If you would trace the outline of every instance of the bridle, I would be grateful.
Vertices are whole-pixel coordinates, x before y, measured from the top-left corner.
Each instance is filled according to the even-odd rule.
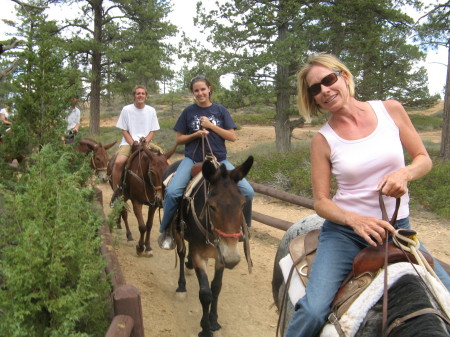
[[[92,156],[91,159],[91,164],[94,169],[95,174],[99,173],[100,172],[105,172],[107,171],[107,167],[106,166],[101,168],[97,167],[97,165],[95,163],[95,158],[94,160],[95,155],[95,151],[94,151]]]

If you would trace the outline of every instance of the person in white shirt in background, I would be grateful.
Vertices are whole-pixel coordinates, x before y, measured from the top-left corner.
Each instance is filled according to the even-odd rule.
[[[75,135],[78,133],[80,126],[81,113],[78,107],[76,106],[79,100],[79,95],[74,95],[70,101],[70,105],[68,109],[68,113],[64,120],[67,122],[67,130],[66,134],[62,139],[63,143],[70,144],[73,140]]]
[[[121,112],[116,126],[122,130],[123,137],[118,149],[112,172],[112,184],[114,192],[111,201],[112,205],[121,193],[122,174],[124,166],[128,159],[131,153],[132,144],[137,145],[141,142],[146,143],[147,147],[151,147],[150,143],[152,140],[156,131],[160,129],[156,111],[153,107],[146,105],[146,101],[148,94],[147,89],[143,86],[137,86],[132,90],[134,103],[124,106]]]
[[[11,115],[12,115],[10,108],[10,104],[8,103],[6,103],[4,108],[0,110],[0,118],[3,124],[7,125],[7,130],[9,129],[12,124],[13,123],[9,120]]]

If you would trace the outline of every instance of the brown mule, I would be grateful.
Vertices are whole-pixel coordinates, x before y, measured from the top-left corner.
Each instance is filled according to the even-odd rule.
[[[97,177],[103,182],[107,182],[107,168],[109,157],[107,150],[116,144],[116,141],[107,145],[103,146],[101,143],[89,138],[82,138],[79,143],[75,148],[79,152],[83,153],[88,154],[92,152],[92,157],[90,163],[91,168],[93,168]]]
[[[229,172],[222,163],[218,169],[208,160],[203,163],[202,171],[205,181],[191,198],[183,199],[179,212],[176,217],[177,229],[176,237],[177,251],[180,261],[180,271],[177,292],[186,292],[185,266],[186,248],[184,238],[189,242],[189,254],[188,261],[195,270],[199,285],[199,297],[203,310],[203,314],[200,323],[202,330],[199,334],[200,337],[212,337],[212,332],[221,328],[218,322],[217,306],[222,283],[222,277],[225,268],[232,269],[240,262],[240,253],[238,247],[238,242],[243,230],[247,234],[247,227],[243,214],[243,206],[246,201],[236,184],[247,175],[253,163],[253,157],[250,156],[244,163]],[[213,279],[210,286],[207,274],[207,262],[209,258],[215,259],[215,270]],[[248,253],[249,270],[251,262]]]
[[[140,237],[139,241],[136,247],[136,253],[140,257],[143,253],[148,256],[152,256],[152,249],[150,245],[150,234],[153,223],[153,219],[155,212],[158,207],[162,207],[162,176],[164,171],[169,165],[168,160],[176,150],[176,146],[168,152],[163,154],[159,151],[155,152],[149,149],[145,146],[139,145],[136,150],[131,155],[125,166],[123,174],[124,189],[123,190],[124,201],[130,200],[132,204],[133,210],[138,222]],[[133,238],[128,223],[128,212],[125,206],[120,213],[125,225],[127,239],[132,242]],[[149,206],[147,221],[145,223],[143,218],[142,209],[143,205]],[[115,156],[110,159],[108,166],[108,176],[111,175],[115,159]],[[120,228],[120,217],[118,220],[118,228]],[[112,188],[111,180],[110,184]]]

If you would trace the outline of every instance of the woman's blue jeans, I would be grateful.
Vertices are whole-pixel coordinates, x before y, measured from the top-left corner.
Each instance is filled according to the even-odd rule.
[[[163,208],[164,208],[164,212],[159,231],[162,233],[168,227],[177,208],[179,201],[182,196],[187,185],[191,178],[191,169],[195,164],[192,159],[185,157],[181,162],[176,171],[170,183],[166,189]],[[254,196],[254,190],[245,178],[238,182],[238,186],[246,201],[243,210],[244,216],[248,226],[250,227],[251,225],[252,201]],[[229,161],[225,160],[220,162],[226,166],[227,170],[231,170],[235,168]]]
[[[309,280],[306,289],[306,295],[297,302],[293,316],[289,324],[285,337],[302,337],[309,336],[314,337],[318,334],[325,323],[331,310],[331,304],[340,286],[351,270],[354,257],[364,248],[368,246],[367,242],[361,237],[355,233],[351,227],[339,225],[325,220],[320,234],[318,247],[315,259],[311,269]],[[436,274],[447,288],[450,289],[450,277],[435,259],[434,261]],[[410,228],[409,221],[409,217],[396,222],[395,228]],[[421,246],[421,251],[426,251],[425,247]]]

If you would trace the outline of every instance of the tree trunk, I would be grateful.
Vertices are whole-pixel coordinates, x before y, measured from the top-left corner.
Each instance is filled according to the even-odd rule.
[[[446,85],[444,97],[444,102],[443,121],[441,141],[441,147],[440,156],[447,162],[450,158],[450,100],[450,47],[448,49],[448,53],[447,72]],[[448,45],[450,46],[449,42]]]
[[[291,150],[291,131],[289,123],[289,109],[290,105],[289,101],[290,97],[289,84],[289,65],[282,63],[286,60],[278,60],[275,85],[277,98],[276,103],[275,129],[276,141],[276,147],[278,152],[287,152]],[[278,27],[278,34],[277,41],[280,42],[286,39],[288,31],[287,21],[283,22],[284,2],[280,1],[280,24]]]
[[[94,47],[92,51],[92,72],[91,93],[90,116],[89,134],[94,135],[99,134],[100,128],[100,102],[101,80],[101,60],[102,52],[101,54],[102,34],[102,4],[103,0],[92,1],[94,16]]]
[[[275,124],[276,146],[278,152],[289,152],[291,149],[291,131],[289,117],[289,100],[290,96],[289,89],[286,85],[288,81],[288,66],[279,65],[277,71],[277,77],[276,86],[277,94],[276,109]]]

